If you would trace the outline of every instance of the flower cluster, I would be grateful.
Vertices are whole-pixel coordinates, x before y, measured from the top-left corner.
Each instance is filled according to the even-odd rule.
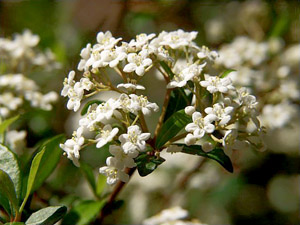
[[[39,41],[39,35],[33,35],[28,29],[22,34],[16,34],[13,39],[4,38],[0,38],[0,66],[5,69],[0,72],[0,88],[1,92],[0,97],[0,117],[5,118],[9,117],[14,112],[22,107],[28,101],[32,107],[36,107],[45,110],[52,110],[52,105],[57,99],[57,94],[53,91],[46,94],[41,93],[37,84],[29,78],[24,76],[37,69],[50,70],[58,68],[60,66],[55,60],[53,53],[49,49],[44,53],[37,50],[36,47]]]
[[[121,42],[122,38],[114,38],[110,32],[99,32],[97,36],[97,43],[93,45],[89,43],[80,53],[81,59],[78,65],[78,70],[82,71],[82,75],[76,82],[75,71],[71,71],[65,80],[62,95],[68,98],[67,109],[78,111],[83,100],[104,91],[112,91],[118,94],[118,97],[110,98],[104,102],[96,100],[87,103],[83,112],[84,116],[79,121],[79,127],[71,139],[60,145],[70,159],[79,167],[80,150],[91,144],[95,144],[98,149],[108,144],[111,155],[106,161],[106,166],[100,168],[99,172],[106,175],[108,184],[114,184],[119,180],[125,182],[129,179],[128,170],[136,166],[136,158],[145,152],[150,155],[154,155],[159,158],[159,152],[166,148],[168,152],[179,152],[182,148],[176,144],[195,145],[202,146],[203,150],[209,151],[217,147],[225,149],[238,149],[242,144],[263,150],[264,146],[261,140],[263,130],[257,118],[258,114],[256,108],[257,102],[255,96],[249,94],[246,89],[235,88],[229,76],[214,72],[218,53],[210,50],[204,46],[200,48],[194,41],[198,32],[186,32],[182,30],[170,32],[161,32],[156,38],[154,34],[141,34],[129,42]],[[138,82],[152,70],[159,71],[166,82],[166,99],[168,100],[171,92],[177,90],[182,90],[183,95],[192,97],[183,108],[192,122],[187,124],[180,135],[173,138],[157,150],[154,143],[161,128],[168,105],[167,100],[162,107],[162,112],[154,136],[149,131],[145,117],[159,110],[159,105],[148,100],[148,96],[141,94],[147,89]],[[115,84],[112,78],[112,72],[119,76],[124,82]]]
[[[236,87],[248,86],[250,92],[256,95],[260,103],[256,109],[261,112],[260,118],[263,125],[272,130],[285,127],[295,118],[299,111],[296,105],[300,98],[299,84],[300,82],[299,76],[300,50],[300,45],[297,44],[284,48],[282,40],[273,38],[268,42],[257,42],[247,37],[237,37],[232,43],[221,46],[220,52],[220,58],[216,61],[220,66],[234,68],[236,71],[230,73],[230,77]],[[275,74],[276,79],[273,78]]]

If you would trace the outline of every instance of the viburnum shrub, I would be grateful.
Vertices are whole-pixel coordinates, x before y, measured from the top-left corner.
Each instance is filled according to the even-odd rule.
[[[94,97],[86,103],[81,112],[77,130],[73,133],[72,138],[60,145],[67,156],[76,166],[80,166],[80,153],[87,145],[96,145],[100,152],[104,146],[108,144],[111,155],[106,160],[106,165],[99,168],[99,172],[107,176],[107,183],[111,185],[117,183],[128,182],[130,176],[136,168],[141,176],[145,176],[155,170],[159,165],[165,161],[160,155],[161,151],[186,153],[210,158],[218,162],[229,171],[234,171],[230,159],[225,153],[233,149],[242,150],[249,147],[264,151],[265,146],[261,138],[264,132],[258,119],[257,104],[256,97],[248,93],[247,88],[235,88],[230,78],[230,74],[233,70],[224,68],[215,63],[219,53],[210,50],[204,46],[200,47],[194,42],[198,32],[187,32],[180,30],[171,32],[162,31],[159,35],[151,34],[141,34],[127,43],[120,38],[114,38],[110,32],[98,32],[97,37],[97,42],[93,45],[89,43],[80,53],[81,59],[77,68],[79,72],[71,71],[65,80],[62,95],[68,98],[67,108],[76,112],[80,108],[82,101],[103,92],[116,92],[118,97],[112,97],[105,101],[101,101]],[[165,90],[147,90],[148,92],[165,91],[164,101],[161,107],[145,95],[145,87],[139,82],[146,76],[152,76],[155,69],[165,81]],[[145,117],[151,117],[155,112],[160,114],[154,132],[150,133]],[[114,83],[114,76],[118,76],[122,79],[122,83]]]

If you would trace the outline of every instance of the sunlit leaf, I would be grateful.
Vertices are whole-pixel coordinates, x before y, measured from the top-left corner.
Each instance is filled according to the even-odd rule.
[[[64,206],[51,206],[42,209],[34,213],[29,217],[25,223],[27,225],[47,225],[54,224],[64,217],[67,211],[67,208]]]
[[[192,122],[192,121],[191,117],[185,114],[184,110],[180,110],[173,114],[167,121],[163,123],[162,127],[156,139],[156,141],[155,145],[157,149],[161,148],[164,144],[172,138],[176,136],[188,123]]]
[[[17,195],[19,195],[21,187],[21,174],[17,157],[9,148],[4,145],[0,144],[0,168],[5,172],[8,174],[14,185]]]

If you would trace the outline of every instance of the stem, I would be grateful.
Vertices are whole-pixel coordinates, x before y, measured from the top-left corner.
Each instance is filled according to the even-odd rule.
[[[148,133],[149,131],[144,117],[143,113],[139,112],[139,117],[141,124],[142,131]]]
[[[183,138],[189,133],[186,132],[184,133],[174,137],[167,142],[164,146],[165,147],[173,143],[174,142]]]
[[[164,119],[167,109],[170,98],[171,92],[172,90],[171,89],[167,89],[165,96],[162,110],[161,114],[159,118],[159,120],[154,133],[154,138],[156,138],[161,129]]]

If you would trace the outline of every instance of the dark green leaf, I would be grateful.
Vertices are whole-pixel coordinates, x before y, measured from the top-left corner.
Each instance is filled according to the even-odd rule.
[[[7,147],[1,144],[0,145],[0,168],[5,172],[8,174],[14,185],[17,196],[20,192],[21,186],[21,175],[18,160],[16,155]]]
[[[229,70],[225,70],[220,76],[220,78],[224,78],[230,74],[232,72],[237,71],[233,69],[227,69]]]
[[[182,90],[183,89],[174,89],[171,93],[171,94],[165,117],[164,120],[165,121],[172,115],[176,112],[180,110],[185,108],[188,105],[192,98],[192,94],[191,93],[188,97]]]
[[[3,143],[4,139],[4,133],[9,126],[20,117],[19,116],[18,114],[17,116],[7,119],[1,122],[1,118],[0,121],[0,142]]]
[[[284,32],[285,34],[287,30],[288,31],[289,28],[290,18],[288,13],[282,13],[275,21],[268,35],[270,37],[279,37],[283,36]]]
[[[14,185],[8,174],[4,171],[0,169],[0,191],[4,196],[8,198],[8,199],[12,205],[16,213],[18,210],[18,202],[16,194]]]
[[[81,162],[80,165],[81,170],[83,173],[88,182],[91,187],[93,192],[96,193],[96,183],[92,167],[89,165],[83,162]]]
[[[184,110],[180,110],[173,114],[167,121],[163,123],[162,127],[156,139],[156,141],[155,145],[157,149],[161,148],[164,144],[172,138],[176,136],[180,130],[181,131],[188,123],[192,122],[192,121],[191,117],[185,114]]]
[[[161,164],[166,160],[163,158],[149,155],[146,153],[142,153],[144,154],[140,154],[135,160],[135,161],[137,165],[138,173],[139,171],[140,176],[146,176],[151,173]]]
[[[83,225],[90,224],[96,217],[97,216],[104,205],[106,201],[100,201],[84,200],[86,201],[82,201],[71,209],[69,213],[65,216],[62,222],[62,225],[75,225],[73,224],[79,225]]]
[[[212,159],[216,161],[224,167],[227,171],[232,172],[233,172],[233,168],[232,163],[229,157],[224,153],[223,149],[217,148],[209,152],[206,152],[202,150],[201,146],[195,145],[190,146],[182,145],[183,146],[184,146],[182,151],[181,152],[189,154],[197,155]]]
[[[60,149],[59,144],[63,142],[65,139],[64,135],[58,135],[46,141],[41,145],[40,149],[41,149],[45,148],[44,153],[42,157],[40,165],[38,169],[37,173],[31,193],[38,189],[42,184],[54,170],[56,167],[59,161],[62,154],[62,150]]]
[[[98,104],[98,105],[102,103],[103,103],[103,101],[97,100],[92,100],[90,101],[89,101],[86,103],[81,111],[81,114],[82,116],[86,114],[90,105],[94,104]]]
[[[47,225],[54,224],[64,217],[63,216],[67,213],[67,208],[64,206],[49,206],[51,207],[44,208],[34,213],[29,217],[25,223],[27,225]]]
[[[11,214],[11,210],[9,200],[8,200],[6,195],[5,194],[5,193],[0,192],[0,206],[4,207],[3,208],[7,213],[9,215]]]

